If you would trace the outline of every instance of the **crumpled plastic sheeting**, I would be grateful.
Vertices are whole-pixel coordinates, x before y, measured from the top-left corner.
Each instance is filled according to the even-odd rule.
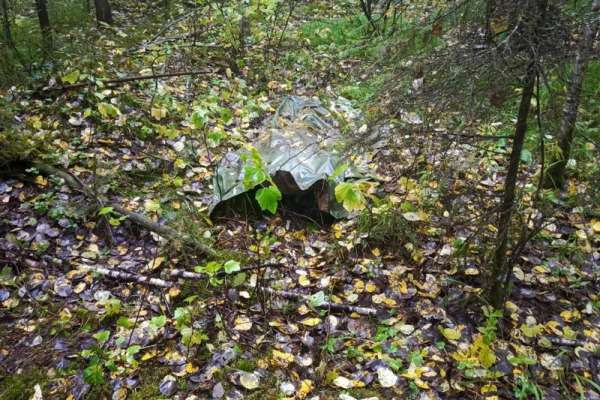
[[[316,202],[320,211],[327,212],[337,219],[346,216],[346,212],[335,199],[333,188],[348,177],[356,175],[351,167],[334,178],[331,185],[329,179],[339,165],[343,163],[339,151],[341,137],[332,114],[316,99],[295,96],[291,96],[284,99],[269,126],[253,145],[258,151],[266,165],[269,173],[283,195],[297,194],[308,190],[316,184]],[[211,214],[225,202],[247,192],[243,183],[244,167],[241,155],[249,152],[243,149],[236,152],[227,153],[218,165],[213,182],[214,194],[210,209]],[[347,100],[341,99],[332,105],[332,110],[345,110],[344,114],[350,112],[353,119],[357,117],[357,112],[351,109]]]

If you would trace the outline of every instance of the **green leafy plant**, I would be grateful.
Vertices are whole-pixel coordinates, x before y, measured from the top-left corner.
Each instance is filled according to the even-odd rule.
[[[209,262],[204,265],[200,265],[195,267],[195,272],[206,274],[209,278],[209,282],[214,286],[220,286],[223,282],[222,277],[233,274],[240,271],[241,269],[240,263],[234,260],[229,260],[224,263],[213,261]]]
[[[278,205],[282,198],[281,193],[270,176],[268,172],[265,164],[256,148],[252,147],[249,154],[245,154],[241,157],[245,163],[243,171],[244,176],[243,181],[244,188],[247,190],[260,186],[265,186],[259,188],[256,192],[255,197],[262,211],[267,210],[273,214],[276,212]]]

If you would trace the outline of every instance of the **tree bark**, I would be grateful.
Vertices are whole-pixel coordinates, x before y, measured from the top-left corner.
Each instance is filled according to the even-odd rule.
[[[45,49],[48,50],[52,48],[53,41],[52,36],[52,31],[49,18],[46,0],[36,0],[36,9],[39,21],[42,37],[42,42]]]
[[[510,282],[511,266],[507,261],[507,253],[509,233],[516,195],[516,186],[522,150],[527,129],[527,123],[536,75],[535,63],[531,63],[527,68],[517,119],[512,149],[505,183],[503,200],[497,225],[496,247],[495,249],[491,274],[492,279],[489,296],[489,301],[494,308],[499,309],[503,306]]]
[[[594,39],[598,31],[598,24],[597,19],[584,24],[584,34],[576,52],[573,70],[570,80],[567,95],[564,106],[557,139],[560,151],[557,157],[553,159],[545,176],[544,185],[547,188],[555,188],[562,189],[564,186],[566,165],[570,156],[572,144],[575,136],[575,124],[577,119],[583,83],[587,66],[594,44]],[[597,15],[600,10],[600,0],[593,0],[591,16]]]
[[[2,14],[3,28],[5,39],[9,47],[14,48],[14,41],[12,37],[10,22],[9,14],[9,10],[7,0],[2,0]]]
[[[496,309],[503,309],[505,300],[509,292],[512,274],[512,263],[509,259],[508,254],[509,235],[515,203],[517,182],[521,155],[526,135],[528,118],[538,70],[537,63],[539,62],[537,48],[539,43],[539,39],[543,33],[541,29],[545,20],[548,6],[548,0],[536,0],[527,11],[531,26],[526,27],[528,34],[528,40],[531,44],[528,54],[528,63],[522,85],[522,93],[517,118],[512,148],[504,186],[504,193],[497,224],[496,246],[493,255],[488,296],[489,304]]]
[[[94,0],[95,5],[97,22],[99,23],[103,22],[109,24],[113,24],[112,10],[110,5],[109,0]]]

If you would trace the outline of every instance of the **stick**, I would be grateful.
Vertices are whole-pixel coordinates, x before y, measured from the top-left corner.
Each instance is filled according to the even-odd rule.
[[[172,269],[168,271],[169,275],[173,277],[178,277],[187,279],[198,280],[205,280],[208,275],[205,274],[194,272],[178,269]],[[241,267],[238,272],[243,272],[250,271],[258,269],[267,268],[280,267],[284,265],[280,263],[274,263],[276,264],[253,265]],[[225,276],[228,274],[224,271],[220,271],[216,273],[216,276],[220,278]]]
[[[198,71],[184,71],[167,73],[133,76],[103,81],[104,84],[108,86],[117,86],[123,83],[144,80],[165,78],[182,76],[186,76],[206,74],[210,73],[210,71],[204,71],[200,70]],[[93,82],[82,82],[73,84],[41,88],[41,93],[45,94],[56,91],[62,91],[64,92],[97,84]]]
[[[377,309],[371,308],[341,304],[330,302],[325,302],[317,307],[319,308],[330,309],[334,310],[350,312],[356,313],[362,315],[370,315],[375,316],[377,313]],[[264,291],[273,295],[287,299],[298,300],[309,302],[310,300],[310,296],[294,292],[281,290],[277,290],[269,288],[263,288]]]
[[[102,267],[94,266],[80,265],[79,268],[88,271],[97,273],[101,275],[113,278],[119,280],[129,281],[132,282],[165,288],[170,288],[174,286],[173,282],[157,278],[153,278],[142,275],[120,271],[109,269]]]

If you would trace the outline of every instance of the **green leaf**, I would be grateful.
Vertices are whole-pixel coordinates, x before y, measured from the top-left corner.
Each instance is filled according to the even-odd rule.
[[[521,365],[533,365],[538,364],[536,360],[523,355],[519,355],[515,357],[510,357],[507,359],[511,364],[516,366]]]
[[[326,296],[324,292],[320,291],[310,296],[309,301],[309,305],[314,308],[316,308],[322,305],[326,302]]]
[[[65,83],[69,84],[73,84],[77,82],[80,76],[80,71],[78,70],[74,70],[61,77],[62,82]]]
[[[160,329],[161,328],[166,324],[167,320],[166,316],[162,315],[161,316],[157,316],[152,318],[149,323],[150,325],[156,329]]]
[[[107,215],[113,212],[113,207],[103,207],[98,211],[98,215],[101,216]]]
[[[205,124],[205,119],[207,112],[207,110],[203,109],[197,109],[192,113],[191,120],[192,124],[195,129],[202,129]]]
[[[531,152],[529,150],[525,149],[522,149],[520,157],[521,161],[527,164],[531,164],[532,160],[533,162],[533,157]]]
[[[224,269],[227,274],[232,274],[232,273],[240,271],[240,263],[234,260],[229,260],[223,265]]]
[[[232,284],[233,287],[237,287],[243,284],[246,279],[247,276],[246,273],[242,272],[237,274],[236,274],[233,279]]]
[[[129,347],[128,347],[126,352],[128,356],[132,356],[136,354],[141,350],[141,346],[139,345],[133,345]]]
[[[273,185],[265,188],[259,189],[256,193],[255,197],[259,204],[262,210],[267,210],[274,214],[275,214],[278,204],[282,197],[281,193],[277,187]]]
[[[132,328],[133,327],[133,323],[129,320],[129,318],[123,316],[119,318],[116,323],[118,327],[119,326],[128,329]]]
[[[104,103],[100,103],[97,105],[98,111],[99,111],[103,118],[112,117],[114,118],[120,114],[120,110],[112,104],[106,103],[102,102]]]
[[[221,119],[225,125],[230,125],[233,120],[233,112],[228,108],[221,108],[220,113],[220,114]]]
[[[329,180],[334,181],[339,177],[343,175],[349,167],[349,164],[347,163],[343,163],[345,164],[338,165],[334,170],[332,174],[330,175]]]
[[[103,367],[97,363],[97,361],[88,366],[88,367],[84,369],[83,374],[84,381],[89,384],[94,385],[100,385],[104,384],[104,374]]]
[[[109,339],[110,335],[110,331],[104,330],[102,331],[100,331],[93,335],[93,336],[97,341],[98,343],[102,345],[103,344]]]
[[[255,165],[246,165],[244,168],[244,176],[243,183],[246,190],[253,188],[258,185],[261,184],[268,179],[267,173],[262,167],[258,167]]]
[[[336,200],[343,205],[346,210],[351,212],[354,211],[359,211],[365,208],[366,204],[366,201],[363,195],[358,186],[354,183],[349,182],[345,182],[336,186],[335,191]]]

